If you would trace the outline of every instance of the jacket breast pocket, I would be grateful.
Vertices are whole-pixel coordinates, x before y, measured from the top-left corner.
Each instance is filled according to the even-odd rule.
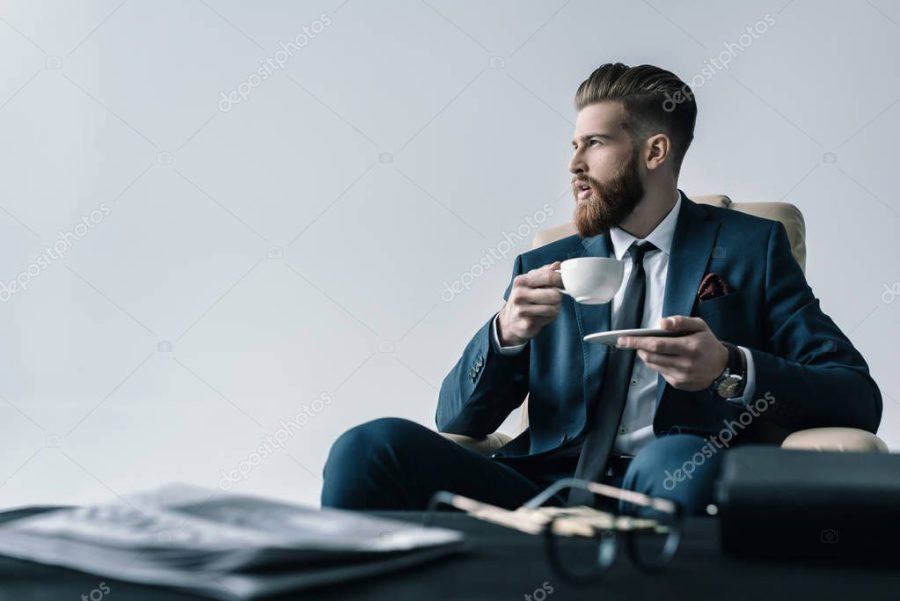
[[[749,317],[746,310],[743,295],[738,291],[698,303],[695,314],[705,321],[717,338],[721,340],[740,344],[747,331]]]

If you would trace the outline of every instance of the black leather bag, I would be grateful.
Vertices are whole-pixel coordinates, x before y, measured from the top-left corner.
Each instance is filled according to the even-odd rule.
[[[728,553],[743,557],[806,559],[837,559],[853,561],[899,563],[900,556],[900,454],[826,452],[785,450],[772,446],[747,446],[733,449],[724,458],[716,493],[722,549]]]

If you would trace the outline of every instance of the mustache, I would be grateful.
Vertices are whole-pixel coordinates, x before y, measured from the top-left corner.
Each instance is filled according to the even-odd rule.
[[[574,188],[581,185],[585,185],[589,186],[592,190],[596,191],[601,187],[599,181],[589,176],[583,175],[581,176],[574,176],[571,180],[571,187]]]

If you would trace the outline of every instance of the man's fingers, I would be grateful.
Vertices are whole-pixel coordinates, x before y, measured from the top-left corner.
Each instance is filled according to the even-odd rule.
[[[681,315],[663,317],[660,321],[660,328],[671,331],[690,333],[701,331],[709,328],[703,319],[696,317],[689,317]]]
[[[562,287],[562,280],[560,275],[554,271],[550,270],[540,270],[535,272],[530,272],[528,275],[527,285],[532,288],[551,287]]]
[[[673,338],[663,337],[646,337],[632,336],[619,338],[619,343],[625,348],[632,348],[658,354],[671,355],[682,355],[690,351],[691,347],[691,343],[686,339],[689,337],[677,337]]]
[[[659,373],[665,377],[671,376],[678,369],[673,367],[672,367],[655,363],[652,361],[644,361],[645,365],[649,368]]]
[[[559,312],[559,305],[530,304],[528,305],[523,305],[519,307],[518,314],[521,317],[556,317]]]
[[[651,360],[652,361],[645,361],[646,366],[662,375],[665,380],[670,383],[681,379],[685,370],[680,367],[661,364],[662,363],[657,363]]]
[[[523,288],[518,294],[518,298],[522,303],[526,304],[559,305],[562,295],[562,293],[552,288]]]
[[[547,287],[562,287],[561,275],[554,271],[560,267],[560,261],[555,262],[530,271],[524,275],[524,282],[527,286],[532,288]]]
[[[685,367],[684,362],[680,357],[673,355],[668,355],[639,350],[637,353],[639,357],[648,367],[655,368],[683,369]]]

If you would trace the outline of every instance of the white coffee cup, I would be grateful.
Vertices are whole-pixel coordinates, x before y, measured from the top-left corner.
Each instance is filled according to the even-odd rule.
[[[560,273],[563,281],[564,288],[556,288],[561,292],[572,297],[577,302],[592,305],[611,302],[622,283],[624,272],[624,263],[614,258],[596,257],[582,257],[562,261],[560,270],[555,270]]]

